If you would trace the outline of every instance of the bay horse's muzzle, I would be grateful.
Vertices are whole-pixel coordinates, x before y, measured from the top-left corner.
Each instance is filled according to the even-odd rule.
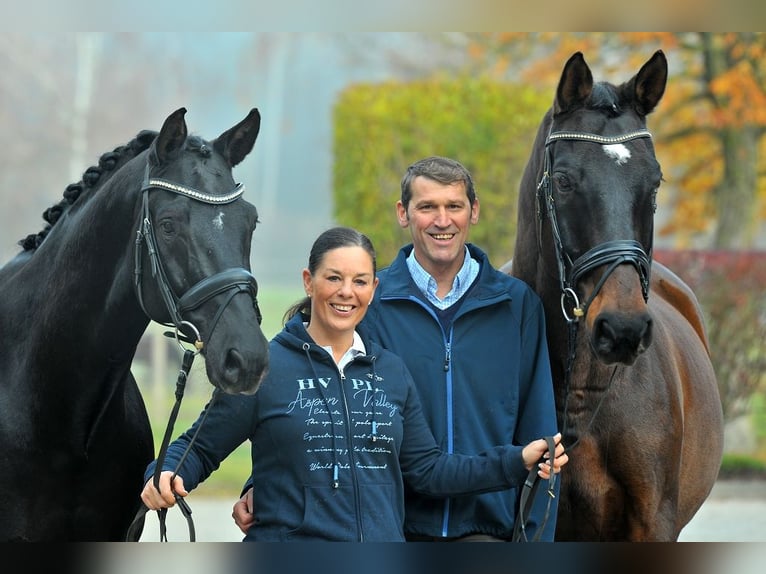
[[[589,330],[589,341],[592,351],[601,362],[608,365],[618,363],[630,366],[651,345],[653,322],[646,303],[636,282],[637,276],[635,266],[628,264],[622,264],[613,269],[607,279],[600,284],[600,288],[591,301],[586,320]]]

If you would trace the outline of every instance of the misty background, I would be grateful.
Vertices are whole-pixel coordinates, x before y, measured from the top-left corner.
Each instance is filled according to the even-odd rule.
[[[186,106],[189,131],[211,140],[246,116],[250,109],[257,106],[262,116],[261,130],[252,153],[234,170],[235,179],[246,184],[245,197],[259,209],[260,222],[253,237],[252,266],[260,285],[298,285],[312,240],[333,222],[331,198],[332,172],[332,108],[337,94],[350,83],[413,78],[431,73],[466,56],[464,51],[450,42],[450,34],[392,33],[289,33],[255,32],[198,34],[170,33],[29,33],[0,35],[0,136],[4,153],[0,155],[0,262],[5,263],[19,251],[18,240],[43,228],[42,211],[59,202],[66,185],[80,180],[85,169],[98,163],[99,156],[128,141],[143,129],[158,130],[169,113]],[[393,216],[394,205],[381,207],[381,217]]]

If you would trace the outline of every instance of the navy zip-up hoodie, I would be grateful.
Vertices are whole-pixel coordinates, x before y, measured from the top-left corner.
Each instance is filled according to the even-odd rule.
[[[221,461],[246,439],[252,442],[255,524],[244,539],[262,541],[320,540],[355,541],[403,541],[404,505],[403,476],[409,488],[427,496],[454,496],[471,492],[485,492],[521,484],[527,475],[519,446],[503,445],[476,456],[447,455],[439,450],[427,426],[411,375],[398,356],[363,338],[367,354],[358,356],[340,372],[329,353],[314,343],[306,331],[301,317],[297,314],[270,343],[270,370],[255,396],[227,395],[218,391],[193,426],[171,444],[162,469],[175,470],[207,410],[207,417],[178,473],[189,491],[217,469]],[[156,465],[152,462],[145,473],[145,480],[151,479]]]
[[[459,305],[448,332],[443,329],[433,308],[411,278],[406,260],[413,248],[411,244],[402,248],[393,263],[379,272],[380,284],[359,330],[366,330],[372,339],[402,358],[413,376],[427,421],[439,445],[445,452],[471,454],[507,443],[522,445],[557,432],[557,426],[543,307],[538,295],[524,282],[494,269],[483,251],[468,243],[470,255],[481,264],[479,275]],[[510,540],[518,506],[519,488],[467,497],[439,499],[424,497],[407,488],[405,531],[409,534],[437,537],[457,537],[476,532]],[[548,499],[540,488],[526,528],[530,539],[544,519]],[[558,497],[551,504],[550,512],[541,540],[553,541]]]

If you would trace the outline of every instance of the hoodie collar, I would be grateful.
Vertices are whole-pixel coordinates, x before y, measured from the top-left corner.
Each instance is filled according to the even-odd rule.
[[[332,358],[331,347],[322,347],[316,344],[307,332],[306,327],[309,318],[305,315],[301,314],[297,314],[287,321],[282,331],[277,334],[275,338],[282,343],[298,348],[302,347],[304,343],[310,343],[316,350],[320,349],[325,352]],[[366,334],[355,329],[354,333],[352,345],[341,360],[341,368],[347,364],[357,356],[368,356],[376,352],[373,343],[368,339]]]
[[[353,336],[353,341],[351,346],[341,358],[337,365],[340,370],[342,371],[346,365],[352,361],[356,357],[360,355],[366,355],[366,349],[361,337],[357,331],[354,331]],[[320,346],[333,358],[332,346]],[[307,327],[308,323],[304,321],[304,328]]]

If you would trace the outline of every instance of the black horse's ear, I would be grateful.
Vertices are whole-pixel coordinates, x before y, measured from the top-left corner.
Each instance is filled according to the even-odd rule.
[[[230,166],[234,167],[242,161],[252,149],[256,140],[260,127],[260,114],[257,108],[253,108],[249,113],[246,118],[222,134],[214,140],[213,145],[216,150],[223,155],[228,162]]]
[[[581,52],[576,52],[569,59],[565,65],[557,88],[556,96],[554,102],[554,114],[563,113],[583,105],[591,93],[593,85],[593,79],[591,71],[586,62]]]
[[[632,89],[637,113],[645,116],[652,112],[663,96],[667,82],[668,72],[667,60],[662,50],[657,50],[651,58],[644,64],[636,75],[626,84]]]
[[[158,164],[163,163],[182,147],[187,137],[188,133],[185,117],[186,108],[181,107],[167,117],[154,143],[154,156]]]

